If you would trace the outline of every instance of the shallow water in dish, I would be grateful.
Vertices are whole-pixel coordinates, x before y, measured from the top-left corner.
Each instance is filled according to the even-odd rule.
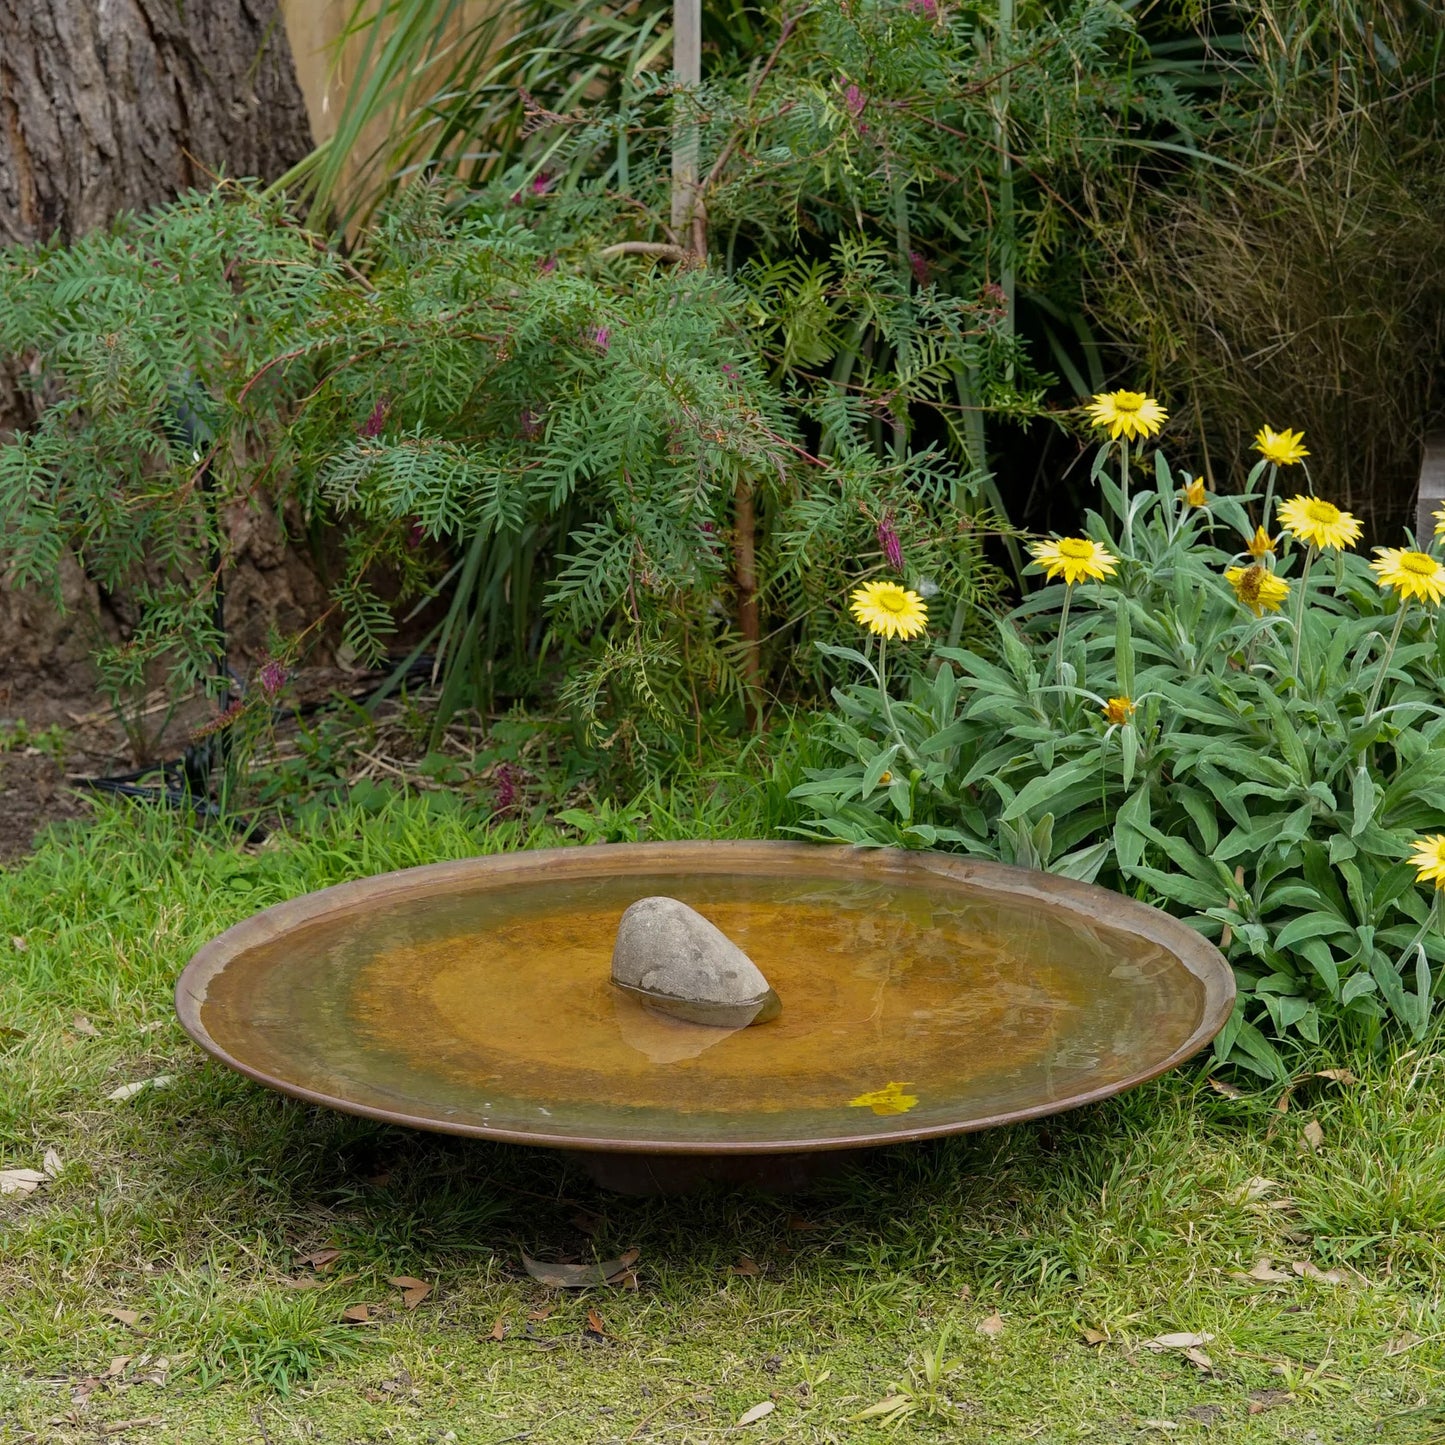
[[[199,1021],[219,1049],[269,1082],[444,1130],[537,1136],[537,1142],[675,1147],[819,1145],[940,1129],[971,1128],[1117,1085],[1159,1066],[1199,1028],[1206,1000],[1203,983],[1166,947],[1068,908],[929,875],[877,879],[780,869],[751,872],[636,871],[596,877],[527,876],[360,905],[344,914],[302,924],[229,960],[207,983]],[[710,918],[754,959],[783,1000],[781,1018],[733,1032],[664,1019],[610,986],[610,952],[617,923],[628,904],[652,893],[677,897]],[[854,1102],[882,1090],[880,1105]]]

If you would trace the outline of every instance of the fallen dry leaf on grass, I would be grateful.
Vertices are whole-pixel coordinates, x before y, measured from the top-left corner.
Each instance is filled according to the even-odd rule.
[[[762,1272],[760,1268],[751,1257],[744,1255],[739,1258],[737,1262],[729,1267],[729,1273],[733,1275],[749,1277],[759,1276]]]
[[[72,1028],[76,1034],[86,1037],[99,1037],[101,1031],[83,1014],[76,1014],[73,1019]]]
[[[607,1332],[604,1321],[596,1309],[589,1309],[586,1318],[586,1332],[594,1334],[600,1337],[607,1337]]]
[[[506,1336],[506,1322],[504,1316],[498,1315],[490,1332],[489,1337],[492,1341],[500,1342]]]
[[[1234,1203],[1242,1205],[1254,1202],[1270,1191],[1278,1187],[1275,1182],[1260,1176],[1255,1176],[1248,1180],[1234,1192],[1231,1198]]]
[[[370,1321],[370,1312],[368,1304],[362,1303],[346,1307],[342,1312],[342,1316],[345,1321],[352,1323],[365,1323]]]
[[[1355,1084],[1357,1080],[1350,1070],[1343,1068],[1333,1068],[1309,1072],[1296,1077],[1285,1088],[1274,1107],[1279,1113],[1288,1112],[1292,1097],[1296,1091],[1316,1081],[1323,1081],[1336,1083],[1342,1086],[1349,1086]]]
[[[406,1309],[414,1311],[432,1291],[432,1283],[409,1276],[387,1277],[388,1283],[401,1290],[403,1303]]]
[[[738,1428],[749,1426],[762,1420],[772,1413],[776,1408],[774,1402],[770,1400],[765,1400],[751,1407],[741,1415],[736,1423]]]
[[[121,1102],[128,1100],[150,1089],[162,1089],[174,1083],[174,1075],[160,1075],[154,1077],[120,1086],[106,1096],[108,1101]]]
[[[57,1178],[62,1171],[63,1166],[58,1152],[52,1148],[47,1150],[43,1158],[42,1169],[47,1176],[52,1179]]]
[[[975,1325],[975,1331],[988,1337],[996,1337],[1005,1329],[1005,1323],[999,1312],[995,1312]]]
[[[526,1271],[531,1277],[549,1288],[580,1288],[599,1287],[610,1283],[627,1284],[627,1276],[632,1266],[640,1256],[640,1250],[633,1248],[614,1260],[585,1264],[546,1263],[533,1259],[523,1251],[521,1257]]]
[[[28,942],[24,937],[16,935],[10,937],[10,942],[15,951],[24,952],[28,950]]]
[[[338,1248],[326,1248],[298,1257],[295,1261],[297,1265],[309,1265],[318,1272],[323,1272],[331,1267],[336,1260],[340,1258],[342,1251]]]
[[[1262,1283],[1290,1283],[1292,1278],[1289,1274],[1274,1268],[1269,1257],[1262,1257],[1246,1272],[1234,1271],[1230,1277],[1243,1281],[1250,1281]]]
[[[1316,1120],[1310,1120],[1304,1127],[1301,1137],[1301,1147],[1312,1152],[1318,1152],[1323,1146],[1325,1141],[1322,1128]]]
[[[555,1306],[548,1304],[529,1311],[526,1318],[532,1322],[541,1322],[549,1318],[554,1311]]]
[[[138,1419],[119,1421],[104,1425],[100,1429],[100,1433],[105,1436],[110,1436],[125,1433],[134,1430],[153,1428],[165,1424],[163,1417],[147,1417]]]
[[[1295,1261],[1291,1266],[1297,1276],[1319,1282],[1333,1284],[1346,1284],[1350,1282],[1348,1276],[1340,1270],[1334,1269],[1323,1271],[1310,1261]]]
[[[103,1378],[116,1378],[122,1376],[134,1357],[129,1356],[112,1357]]]
[[[1199,1347],[1212,1341],[1214,1337],[1211,1333],[1196,1333],[1178,1332],[1159,1335],[1142,1341],[1143,1346],[1157,1353],[1172,1350],[1181,1351]]]
[[[135,1327],[140,1319],[140,1312],[116,1307],[112,1307],[104,1312],[110,1316],[128,1327]]]
[[[165,1357],[159,1357],[151,1361],[151,1356],[143,1354],[134,1361],[134,1377],[136,1383],[149,1384],[159,1388],[166,1385],[171,1361]]]
[[[1083,1342],[1090,1347],[1101,1345],[1107,1342],[1108,1338],[1107,1334],[1093,1328],[1083,1327],[1080,1331]]]
[[[27,1196],[49,1182],[50,1176],[43,1172],[30,1169],[0,1170],[0,1195],[14,1194]]]

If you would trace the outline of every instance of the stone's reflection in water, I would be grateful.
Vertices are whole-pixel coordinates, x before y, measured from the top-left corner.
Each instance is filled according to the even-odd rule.
[[[645,1001],[618,990],[611,993],[611,1001],[618,1031],[625,1043],[655,1064],[666,1064],[696,1057],[738,1031],[667,1017],[648,1007]]]
[[[837,874],[822,860],[811,873],[796,864],[772,871],[637,873],[537,881],[546,874],[360,906],[340,918],[311,922],[236,955],[210,982],[200,1019],[217,1044],[244,1065],[297,1088],[449,1128],[516,1131],[566,1139],[693,1144],[847,1140],[977,1122],[1111,1086],[1155,1067],[1191,1037],[1204,1012],[1204,985],[1167,948],[1132,932],[1094,923],[1072,908],[983,888],[921,869],[882,882]],[[765,1025],[729,1030],[660,1017],[610,985],[608,967],[617,924],[628,904],[649,894],[668,894],[701,910],[750,956],[786,1002],[781,1016]],[[853,1106],[897,1084],[898,1099]]]

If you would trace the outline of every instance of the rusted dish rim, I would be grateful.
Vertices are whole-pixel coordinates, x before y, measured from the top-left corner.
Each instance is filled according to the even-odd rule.
[[[1232,969],[1216,948],[1200,934],[1161,911],[1105,889],[1067,878],[959,855],[786,842],[700,840],[691,842],[597,845],[517,852],[416,867],[337,885],[275,905],[236,924],[197,952],[176,981],[175,1000],[180,1023],[193,1040],[218,1061],[263,1085],[303,1101],[347,1113],[417,1129],[549,1148],[636,1154],[729,1155],[792,1153],[875,1147],[982,1130],[1037,1119],[1107,1099],[1153,1079],[1186,1061],[1210,1042],[1231,1016],[1236,991]],[[739,1142],[566,1136],[461,1123],[382,1109],[315,1091],[249,1066],[218,1045],[199,1018],[209,983],[233,958],[297,928],[353,908],[469,890],[481,879],[501,885],[509,875],[524,874],[537,881],[627,872],[765,874],[799,864],[798,873],[849,873],[885,880],[936,875],[1001,894],[1064,908],[1091,922],[1149,939],[1172,953],[1205,987],[1202,1017],[1187,1041],[1162,1060],[1120,1081],[1059,1100],[989,1116],[916,1128],[843,1136]]]

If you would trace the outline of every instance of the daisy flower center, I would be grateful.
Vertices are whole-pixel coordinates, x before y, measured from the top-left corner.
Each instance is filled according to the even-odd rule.
[[[1059,539],[1058,546],[1059,555],[1075,560],[1083,560],[1091,558],[1094,553],[1094,544],[1088,540],[1072,538]]]
[[[1122,391],[1113,393],[1113,400],[1116,410],[1121,412],[1134,413],[1140,411],[1146,400],[1145,394]]]
[[[1311,521],[1322,524],[1331,525],[1337,522],[1341,516],[1340,510],[1333,504],[1316,499],[1309,499],[1306,505],[1305,511]]]
[[[904,610],[907,605],[907,599],[903,593],[884,592],[876,595],[874,600],[876,605],[889,612],[896,614]]]
[[[1416,551],[1403,551],[1398,558],[1398,564],[1401,569],[1422,576],[1434,576],[1440,564],[1432,556]]]

